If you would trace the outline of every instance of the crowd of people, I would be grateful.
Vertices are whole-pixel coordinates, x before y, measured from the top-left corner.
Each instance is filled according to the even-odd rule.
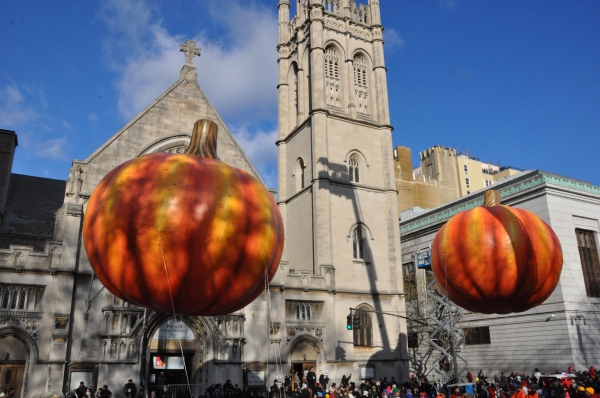
[[[485,375],[481,369],[475,376],[470,371],[460,383],[443,384],[428,380],[424,375],[412,374],[407,382],[397,382],[395,378],[368,379],[355,383],[352,379],[352,374],[342,376],[339,384],[331,382],[327,374],[321,374],[318,378],[312,367],[301,376],[296,372],[292,375],[286,376],[284,380],[275,380],[267,392],[240,386],[228,380],[222,384],[211,384],[203,394],[203,398],[600,398],[600,380],[593,365],[589,370],[576,371],[570,367],[566,372],[558,371],[552,376],[544,375],[536,368],[533,374],[529,375],[515,371],[506,374],[502,372],[492,377]],[[80,387],[71,391],[69,398],[105,398],[112,398],[112,392],[105,385],[94,394],[82,381]],[[150,390],[150,398],[175,398],[165,385]],[[123,389],[123,395],[127,398],[139,398],[137,385],[130,379]],[[0,398],[5,398],[2,392]]]

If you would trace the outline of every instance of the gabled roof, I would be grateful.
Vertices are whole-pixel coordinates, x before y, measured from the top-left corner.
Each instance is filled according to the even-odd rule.
[[[91,165],[89,170],[84,170],[84,180],[82,192],[90,194],[98,182],[111,170],[119,164],[135,157],[158,141],[171,137],[183,137],[191,135],[193,124],[197,119],[206,118],[214,120],[219,127],[218,150],[218,155],[221,160],[229,164],[245,170],[262,182],[261,178],[198,84],[196,79],[185,78],[184,72],[178,80],[83,161],[74,161],[78,163]]]

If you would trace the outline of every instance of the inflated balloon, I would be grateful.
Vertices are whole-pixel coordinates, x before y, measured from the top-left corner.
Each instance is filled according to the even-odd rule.
[[[498,192],[491,190],[485,192],[484,206],[474,208],[455,215],[438,231],[431,248],[432,269],[438,286],[445,295],[456,304],[468,310],[487,314],[496,313],[501,314],[525,311],[542,303],[551,295],[557,284],[562,270],[563,258],[560,242],[552,229],[536,215],[526,210],[500,205]]]
[[[199,120],[195,125],[190,146],[185,154],[155,153],[130,160],[111,171],[98,185],[89,201],[85,215],[83,234],[86,253],[95,273],[107,289],[121,299],[156,311],[186,315],[223,315],[241,309],[258,297],[275,274],[282,254],[284,237],[282,220],[274,199],[261,183],[244,171],[216,160],[217,125],[210,120]]]

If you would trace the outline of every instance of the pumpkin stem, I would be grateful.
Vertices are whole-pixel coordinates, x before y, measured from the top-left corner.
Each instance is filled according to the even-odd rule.
[[[484,192],[484,202],[483,206],[491,207],[500,205],[500,193],[496,190],[491,189]]]
[[[192,135],[191,141],[187,150],[185,153],[194,155],[205,158],[217,159],[217,138],[218,126],[214,121],[207,119],[200,119],[195,122]]]

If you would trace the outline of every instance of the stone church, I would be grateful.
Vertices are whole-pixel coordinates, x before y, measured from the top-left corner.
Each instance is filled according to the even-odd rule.
[[[241,311],[220,317],[181,317],[149,311],[119,300],[106,290],[96,278],[83,251],[81,228],[88,199],[101,179],[116,166],[135,157],[158,152],[180,153],[187,147],[195,120],[203,118],[213,119],[219,126],[218,155],[222,161],[260,177],[197,83],[193,57],[200,54],[193,41],[180,45],[187,58],[178,80],[153,102],[84,160],[73,161],[67,182],[10,173],[18,141],[14,131],[0,130],[0,388],[16,387],[18,397],[45,397],[77,387],[80,381],[95,389],[107,383],[115,396],[123,396],[122,386],[131,378],[147,392],[165,384],[177,395],[191,392],[198,397],[210,383],[227,381],[260,390],[296,370],[301,375],[311,367],[338,383],[343,375],[352,374],[352,380],[383,376],[407,379],[408,371],[405,319],[380,313],[405,316],[396,192],[379,0],[357,5],[354,0],[295,0],[296,15],[290,16],[291,0],[279,0],[279,86],[279,129],[278,148],[279,184],[276,195],[285,226],[285,250],[277,273],[266,292]],[[346,330],[349,308],[359,309],[360,329]]]

